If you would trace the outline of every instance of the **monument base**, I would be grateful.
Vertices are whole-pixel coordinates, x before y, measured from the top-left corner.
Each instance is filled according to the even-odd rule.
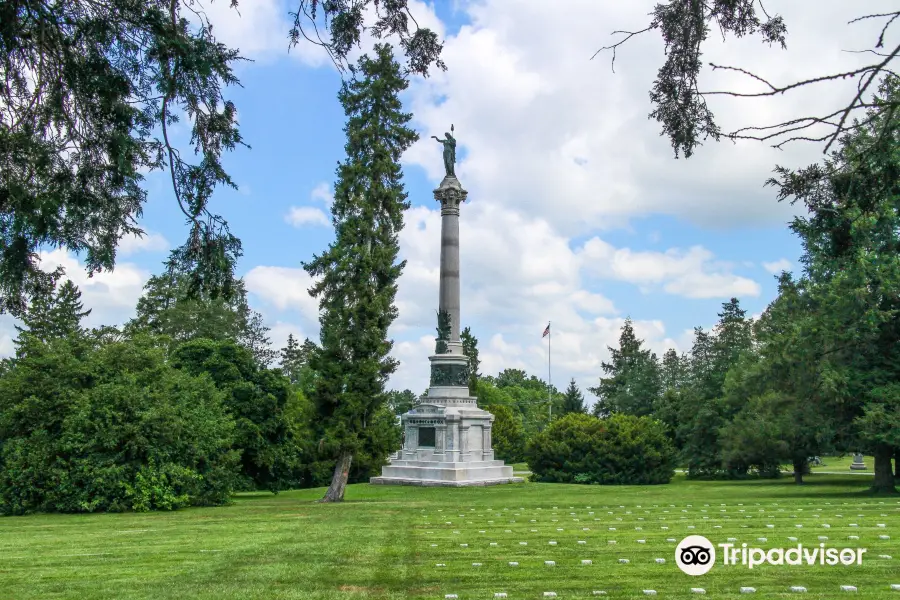
[[[524,482],[523,478],[513,476],[513,469],[499,460],[459,462],[448,462],[405,460],[393,460],[390,465],[383,467],[381,477],[370,478],[370,483],[384,485],[447,486],[451,487],[480,486]]]

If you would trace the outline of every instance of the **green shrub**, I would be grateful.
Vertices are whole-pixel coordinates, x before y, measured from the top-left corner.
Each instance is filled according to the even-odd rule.
[[[650,418],[619,414],[602,419],[589,415],[573,413],[562,417],[532,439],[527,445],[526,454],[533,481],[561,483],[608,484],[655,484],[668,483],[674,474],[675,451],[665,433],[664,425]]]
[[[60,339],[35,346],[0,377],[0,514],[21,514],[33,511],[76,512],[175,509],[183,506],[227,503],[237,475],[238,454],[231,449],[235,424],[223,407],[222,396],[208,376],[197,377],[171,367],[156,339],[142,337],[97,346],[83,339]]]

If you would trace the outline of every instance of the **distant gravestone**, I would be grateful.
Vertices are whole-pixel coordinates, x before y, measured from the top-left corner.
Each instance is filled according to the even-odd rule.
[[[860,452],[854,455],[853,462],[850,466],[850,470],[866,470],[866,466],[864,462],[863,456]]]

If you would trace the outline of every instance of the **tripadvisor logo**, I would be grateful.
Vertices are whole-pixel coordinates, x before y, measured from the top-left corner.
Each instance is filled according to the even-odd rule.
[[[738,545],[731,543],[724,543],[715,545],[703,536],[692,535],[683,539],[675,549],[675,562],[685,574],[696,576],[706,574],[716,563],[716,546],[721,550],[723,566],[745,566],[749,569],[765,564],[778,566],[823,565],[831,566],[840,565],[861,565],[866,548],[840,548],[828,547],[823,543],[810,547],[801,544],[788,548],[775,548],[767,549],[749,546],[745,543]]]
[[[715,564],[716,553],[714,545],[704,536],[692,535],[683,539],[677,546],[675,552],[675,562],[684,573],[694,576],[702,575],[708,572]]]

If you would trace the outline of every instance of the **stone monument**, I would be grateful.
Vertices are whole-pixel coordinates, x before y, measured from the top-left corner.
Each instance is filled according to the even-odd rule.
[[[853,459],[853,461],[849,468],[852,470],[866,470],[867,468],[864,462],[864,458],[862,453],[855,453]]]
[[[450,132],[444,140],[434,136],[443,146],[443,156],[446,175],[433,195],[442,207],[438,335],[435,352],[431,357],[430,387],[427,396],[401,418],[404,435],[403,447],[382,470],[381,476],[370,479],[371,484],[438,486],[478,486],[519,482],[524,480],[513,476],[512,467],[494,459],[491,443],[491,427],[495,416],[477,407],[476,398],[469,396],[469,362],[460,340],[459,209],[467,194],[456,177],[454,168],[456,141]]]

